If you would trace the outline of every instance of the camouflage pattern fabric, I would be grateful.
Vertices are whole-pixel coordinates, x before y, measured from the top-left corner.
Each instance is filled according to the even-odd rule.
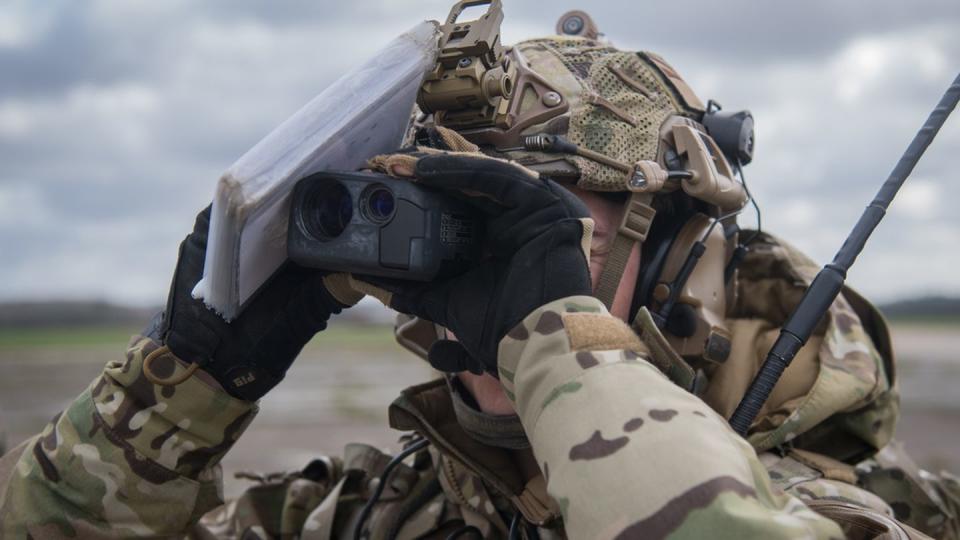
[[[433,455],[436,460],[439,480],[446,498],[457,506],[464,525],[476,526],[483,538],[507,538],[509,523],[498,510],[508,510],[507,516],[515,512],[502,497],[476,474],[454,458],[448,457],[434,451]]]
[[[876,495],[856,486],[855,479],[839,479],[820,470],[790,455],[782,457],[770,452],[759,455],[761,460],[767,468],[773,485],[778,488],[797,497],[805,502],[820,500],[840,501],[871,509],[890,517],[894,517],[894,513],[890,505]]]
[[[840,538],[843,534],[837,524],[808,509],[798,498],[776,490],[750,446],[731,432],[724,421],[699,400],[675,386],[644,358],[644,345],[594,298],[578,297],[552,303],[531,314],[502,344],[503,377],[531,439],[534,476],[518,496],[504,496],[510,470],[479,473],[476,464],[442,442],[411,458],[394,473],[366,528],[370,538],[445,538],[457,531],[505,539],[511,514],[542,516],[539,538],[640,537],[700,538],[722,530],[731,537]],[[142,377],[142,359],[157,348],[148,338],[133,342],[125,361],[107,364],[102,376],[42,432],[0,460],[0,521],[4,538],[91,538],[142,537],[326,539],[348,537],[388,457],[362,444],[349,446],[342,460],[317,460],[301,471],[262,478],[239,499],[221,507],[220,459],[255,415],[256,407],[233,399],[200,374],[174,388],[153,386]],[[156,365],[176,372],[184,368],[168,356]],[[554,500],[564,521],[553,520],[548,499]]]
[[[573,143],[629,165],[641,160],[657,160],[660,143],[660,128],[668,117],[676,115],[697,119],[703,111],[703,106],[679,75],[661,58],[654,54],[621,51],[607,44],[589,39],[567,36],[552,36],[520,42],[515,46],[533,71],[545,78],[570,104],[569,112],[543,123],[526,129],[526,133],[552,133],[564,135]],[[624,171],[578,156],[562,156],[579,171],[578,186],[584,189],[602,191],[626,191]],[[558,155],[521,150],[506,152],[509,158],[523,164],[542,163],[558,160]]]
[[[891,442],[899,412],[899,395],[894,374],[892,352],[881,354],[873,343],[879,339],[866,332],[859,315],[843,295],[834,303],[804,350],[811,350],[812,361],[805,367],[793,364],[775,390],[775,394],[802,379],[810,381],[805,386],[785,395],[786,399],[779,402],[772,398],[750,430],[748,440],[760,452],[787,444],[824,453],[842,461],[853,463],[868,457]],[[756,349],[740,356],[732,354],[728,363],[712,369],[711,380],[717,380],[722,372],[737,369],[736,362],[752,363],[752,367],[738,377],[726,377],[720,385],[724,394],[738,397],[722,404],[708,395],[705,399],[726,416],[742,395],[785,320],[819,269],[817,264],[784,241],[764,233],[751,246],[750,253],[739,269],[737,299],[731,324],[736,338],[737,320],[765,321],[754,340]]]
[[[239,498],[203,517],[186,537],[193,539],[241,538],[246,539],[298,538],[309,540],[352,537],[362,508],[369,499],[390,456],[368,445],[347,445],[342,461],[328,458],[315,460],[301,471],[250,478],[257,483]],[[388,487],[375,505],[364,529],[368,538],[420,538],[427,534],[448,532],[461,523],[456,506],[446,500],[441,492],[426,450],[422,452],[391,474]]]
[[[697,398],[675,386],[660,371],[634,350],[610,350],[588,336],[570,334],[571,326],[609,335],[633,333],[624,323],[609,315],[597,298],[576,297],[555,301],[533,312],[500,343],[500,376],[508,395],[514,402],[548,486],[548,492],[560,505],[567,534],[573,538],[706,538],[721,530],[729,538],[840,538],[844,536],[837,524],[808,509],[800,500],[773,489],[766,471],[749,444],[731,431],[725,420]],[[579,350],[571,348],[571,342],[594,344]],[[588,317],[591,325],[577,324]]]
[[[843,474],[810,465],[792,455],[781,457],[772,453],[761,454],[761,460],[768,468],[773,484],[816,508],[818,503],[829,501],[873,510],[934,538],[943,539],[957,539],[957,523],[950,516],[955,515],[956,505],[950,510],[951,498],[954,506],[957,500],[956,479],[947,473],[937,477],[916,468],[902,450],[901,444],[895,442],[883,450],[878,457],[859,464],[856,468],[850,467]],[[850,478],[840,478],[847,472]]]
[[[22,443],[0,461],[0,524],[3,538],[80,538],[161,537],[182,533],[203,514],[223,503],[220,459],[250,423],[257,410],[255,406],[235,399],[197,376],[176,387],[158,387],[149,382],[142,374],[142,360],[158,346],[144,337],[131,344],[125,361],[108,363],[100,377],[38,435]],[[158,358],[153,365],[168,376],[185,369],[169,354]]]
[[[951,540],[960,539],[960,479],[946,471],[936,475],[920,469],[905,452],[902,443],[896,442],[886,447],[872,459],[857,465],[858,483],[889,502],[894,516],[901,521],[936,538]]]
[[[487,538],[506,538],[509,517],[518,511],[539,526],[539,537],[700,537],[721,527],[734,536],[829,538],[851,533],[802,504],[837,503],[866,509],[882,517],[892,515],[937,537],[955,538],[959,488],[951,476],[930,477],[888,449],[856,470],[829,475],[792,457],[764,453],[759,460],[751,446],[730,431],[724,419],[702,401],[675,386],[648,360],[648,347],[626,325],[609,315],[597,299],[579,297],[552,303],[534,312],[501,343],[501,378],[530,438],[533,478],[514,478],[516,469],[493,470],[463,454],[463,444],[441,440],[403,466],[398,489],[389,489],[369,520],[371,538],[445,537],[460,528],[473,527]],[[266,477],[235,502],[221,506],[220,459],[249,423],[257,407],[229,397],[201,372],[177,387],[155,387],[141,375],[142,360],[158,346],[142,337],[131,344],[125,361],[109,363],[99,379],[36,437],[24,443],[0,460],[0,520],[4,537],[88,538],[186,536],[193,538],[336,538],[348,535],[388,456],[356,448],[347,449],[343,460],[320,460],[300,472]],[[881,385],[888,368],[867,350],[851,360],[865,370],[847,382],[876,380],[881,389],[850,393],[850,410],[796,408],[829,417],[869,410],[875,396],[893,391]],[[803,283],[795,254],[769,237],[750,263],[785,284]],[[848,341],[860,320],[843,308],[826,323],[823,336],[835,325]],[[184,368],[167,355],[154,366],[174,372]],[[799,437],[777,439],[780,448],[804,439]],[[765,305],[765,317],[775,317],[776,306]],[[439,407],[435,399],[422,404],[425,409]],[[455,422],[451,417],[434,419],[439,424]],[[869,342],[861,328],[854,338]],[[742,303],[740,313],[749,313],[750,303]],[[855,342],[839,348],[859,351]]]

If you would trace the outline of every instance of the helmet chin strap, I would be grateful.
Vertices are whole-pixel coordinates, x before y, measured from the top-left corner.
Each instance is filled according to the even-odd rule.
[[[630,194],[609,255],[600,277],[594,296],[603,302],[609,311],[612,307],[614,298],[634,245],[642,243],[646,238],[655,215],[656,211],[651,205],[654,195],[664,184],[667,180],[676,177],[690,178],[689,171],[665,171],[656,163],[642,161],[632,165],[623,163],[601,153],[593,151],[573,143],[561,136],[542,133],[524,137],[522,141],[525,149],[539,152],[576,155],[617,170],[624,174],[623,181],[624,187]]]
[[[656,212],[651,205],[653,194],[632,191],[628,200],[610,252],[607,260],[602,270],[597,288],[593,295],[603,302],[607,309],[611,309],[615,295],[624,274],[627,263],[634,246],[643,242],[646,238]]]

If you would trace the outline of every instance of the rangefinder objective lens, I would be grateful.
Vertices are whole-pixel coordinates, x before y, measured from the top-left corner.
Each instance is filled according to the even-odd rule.
[[[340,182],[324,182],[315,192],[309,203],[307,223],[309,228],[314,235],[326,239],[332,239],[342,234],[352,218],[353,210],[353,202],[349,192]]]
[[[349,196],[349,194],[346,196],[340,198],[339,211],[337,226],[342,230],[349,221],[352,216],[352,201]]]
[[[364,213],[369,220],[378,223],[383,223],[390,220],[395,210],[395,199],[393,193],[387,188],[381,185],[377,185],[367,189],[364,198]]]

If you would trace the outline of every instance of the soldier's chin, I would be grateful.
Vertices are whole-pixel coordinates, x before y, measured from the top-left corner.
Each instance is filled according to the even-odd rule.
[[[478,375],[465,371],[457,373],[457,377],[463,385],[472,395],[481,411],[487,414],[503,416],[516,414],[513,405],[507,397],[499,380],[487,373]]]

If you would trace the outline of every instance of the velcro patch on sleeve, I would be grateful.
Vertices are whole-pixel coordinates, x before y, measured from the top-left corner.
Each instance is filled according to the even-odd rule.
[[[562,314],[562,320],[570,341],[570,346],[573,351],[614,350],[622,349],[645,353],[649,350],[632,329],[622,321],[608,314],[580,312]]]

